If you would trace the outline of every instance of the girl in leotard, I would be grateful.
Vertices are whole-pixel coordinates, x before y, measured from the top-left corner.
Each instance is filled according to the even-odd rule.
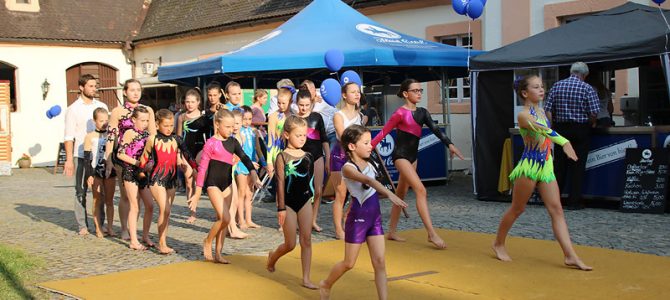
[[[337,263],[332,269],[327,279],[320,282],[320,289],[321,299],[329,299],[331,286],[346,272],[354,267],[363,242],[367,242],[375,275],[375,282],[379,299],[387,299],[387,282],[384,257],[385,247],[383,233],[381,212],[378,193],[386,195],[394,204],[400,207],[407,207],[406,203],[399,198],[375,179],[375,168],[367,161],[373,149],[370,143],[371,137],[369,130],[359,125],[352,125],[343,132],[341,139],[342,145],[349,159],[342,168],[342,172],[345,183],[352,196],[351,210],[347,216],[345,232],[345,256],[343,261]]]
[[[235,169],[236,182],[238,186],[239,203],[238,208],[238,216],[240,227],[243,231],[249,228],[259,228],[260,226],[252,221],[252,200],[254,187],[259,177],[252,175],[242,162],[238,162]],[[258,147],[256,136],[256,130],[251,126],[252,122],[252,109],[246,105],[241,107],[243,111],[242,120],[242,126],[237,137],[244,151],[252,160],[254,167],[258,169],[257,162],[262,167],[266,166],[265,161]]]
[[[173,113],[166,109],[161,109],[156,112],[156,121],[158,128],[157,134],[149,137],[146,143],[140,164],[140,168],[144,169],[149,178],[149,188],[153,197],[158,205],[159,211],[157,224],[159,237],[158,250],[160,254],[170,254],[174,252],[174,249],[168,247],[166,238],[171,209],[175,196],[177,181],[177,175],[178,167],[189,169],[190,167],[187,161],[188,154],[182,142],[181,138],[173,133],[174,127],[174,117]]]
[[[139,81],[135,79],[129,79],[124,82],[123,93],[125,100],[123,106],[118,106],[112,110],[109,120],[108,131],[108,138],[105,155],[106,161],[106,175],[109,176],[116,167],[117,181],[120,192],[120,198],[118,208],[119,217],[121,225],[121,236],[125,241],[130,239],[128,228],[128,216],[130,208],[130,204],[124,186],[122,176],[122,171],[123,167],[121,162],[117,157],[118,147],[124,134],[128,129],[132,129],[134,125],[131,117],[136,107],[143,107],[149,112],[149,122],[146,130],[151,134],[155,134],[156,129],[153,110],[149,107],[139,103],[142,93],[142,87]]]
[[[112,226],[114,215],[114,206],[113,202],[115,187],[116,173],[113,168],[110,176],[106,176],[105,171],[105,155],[106,146],[108,121],[109,115],[106,109],[99,107],[94,110],[93,115],[93,120],[96,127],[95,131],[89,133],[85,136],[84,143],[85,176],[87,177],[87,182],[92,188],[94,203],[93,209],[94,223],[97,237],[101,239],[104,235],[101,229],[100,222],[102,215],[103,206],[106,207],[105,213],[107,220],[107,234],[110,236],[115,236]]]
[[[333,204],[333,220],[337,239],[343,239],[345,233],[343,229],[343,208],[347,192],[346,187],[341,175],[341,169],[347,159],[346,154],[338,142],[333,148],[331,154],[330,169],[333,183],[335,190],[335,200]],[[333,121],[338,141],[345,129],[354,124],[361,125],[365,123],[358,106],[361,97],[359,85],[353,82],[349,82],[342,87],[343,107],[333,116]]]
[[[538,76],[530,75],[520,80],[517,89],[517,95],[524,100],[524,108],[518,115],[519,130],[524,142],[524,150],[520,160],[510,174],[509,179],[514,182],[512,204],[502,217],[493,246],[494,252],[497,258],[503,261],[512,261],[505,248],[506,236],[517,218],[522,214],[529,199],[536,186],[551,218],[555,237],[563,251],[565,265],[588,271],[593,269],[581,261],[573,248],[560,200],[560,192],[553,171],[552,142],[561,146],[567,157],[575,161],[578,159],[569,141],[551,129],[545,113],[539,104],[545,95],[542,81]]]
[[[278,89],[277,102],[278,110],[268,115],[268,129],[267,154],[266,156],[268,173],[272,176],[274,173],[274,163],[277,156],[284,148],[284,143],[282,139],[282,134],[284,123],[287,117],[291,115],[290,109],[289,109],[292,96],[292,93],[290,89],[282,87]]]
[[[299,230],[299,240],[301,248],[302,275],[302,285],[307,288],[312,289],[318,288],[310,281],[310,275],[312,251],[311,243],[312,217],[312,209],[310,202],[313,196],[313,161],[311,155],[301,149],[305,143],[307,132],[307,122],[302,118],[295,116],[291,116],[286,119],[283,136],[287,141],[287,148],[277,156],[276,164],[277,192],[276,197],[279,225],[283,228],[284,242],[273,251],[269,252],[266,267],[269,272],[275,272],[275,265],[280,258],[295,248],[297,239],[296,230]]]
[[[306,152],[310,153],[314,162],[314,186],[313,213],[312,228],[319,233],[322,230],[317,223],[318,210],[322,193],[324,178],[324,165],[330,163],[330,151],[327,134],[322,116],[318,113],[312,111],[313,105],[312,96],[306,86],[298,91],[296,99],[298,110],[298,116],[306,120],[307,124],[307,138],[305,144],[302,148]]]
[[[240,198],[235,175],[237,171],[237,167],[239,159],[235,156],[233,160],[235,163],[232,168],[232,172],[230,175],[233,180],[231,188],[232,194],[232,201],[229,209],[230,219],[228,227],[228,232],[231,238],[242,239],[248,237],[248,234],[242,231],[238,226],[238,219],[242,215],[238,215],[238,208],[243,205]],[[234,117],[233,136],[241,146],[243,145],[242,140],[239,135],[240,130],[242,126],[242,114],[240,110],[232,109],[231,111]]]
[[[201,99],[200,92],[195,89],[189,89],[186,93],[184,103],[186,111],[180,115],[177,121],[182,126],[178,126],[177,135],[181,137],[190,156],[190,157],[197,158],[203,147],[207,138],[211,133],[213,124],[211,118],[199,111]],[[192,166],[192,174],[184,174],[186,181],[187,198],[192,197],[194,192],[194,179],[198,176],[197,171],[197,167],[194,163]],[[196,211],[194,207],[186,223],[193,224],[196,219]]]
[[[233,155],[237,155],[247,168],[252,172],[256,172],[251,161],[246,155],[237,141],[232,135],[234,123],[234,118],[231,112],[227,110],[218,110],[215,116],[215,124],[217,128],[217,132],[212,138],[208,139],[203,149],[199,167],[195,193],[188,201],[189,207],[193,210],[197,205],[202,193],[203,187],[206,191],[217,216],[217,220],[212,226],[203,243],[203,254],[207,260],[225,264],[230,263],[221,256],[225,235],[230,218],[229,212],[232,196],[232,179]],[[216,238],[215,257],[212,256],[212,241]]]
[[[419,142],[423,125],[427,126],[432,132],[437,137],[447,146],[451,154],[463,159],[459,149],[435,126],[429,113],[425,108],[417,107],[416,104],[420,101],[423,90],[419,82],[412,79],[403,80],[397,95],[405,100],[405,104],[397,109],[383,128],[372,141],[372,146],[376,147],[393,129],[397,129],[397,136],[392,156],[395,165],[400,175],[396,191],[396,195],[403,200],[410,186],[415,193],[417,210],[428,233],[428,240],[439,249],[446,249],[446,244],[433,228],[427,204],[427,193],[416,171],[416,164]],[[401,208],[393,205],[391,213],[388,240],[405,241],[396,234]]]
[[[148,187],[148,178],[144,172],[140,168],[140,158],[143,152],[145,144],[149,135],[147,130],[150,115],[147,109],[141,106],[135,108],[131,117],[134,127],[125,131],[118,149],[117,156],[123,163],[122,177],[124,182],[124,186],[130,204],[130,208],[128,216],[128,224],[130,236],[130,241],[129,248],[137,250],[143,250],[147,248],[138,242],[137,235],[137,223],[139,211],[139,198],[141,198],[145,207],[143,219],[143,240],[149,248],[155,246],[149,237],[149,233],[153,210],[152,197]]]

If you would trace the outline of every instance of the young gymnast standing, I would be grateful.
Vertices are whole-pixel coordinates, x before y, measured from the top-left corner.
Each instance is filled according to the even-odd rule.
[[[420,137],[423,125],[427,126],[432,132],[437,137],[447,146],[451,154],[463,159],[459,149],[435,126],[429,113],[425,108],[417,107],[416,104],[420,101],[423,90],[420,83],[413,79],[404,80],[397,95],[405,100],[405,104],[397,109],[383,128],[372,141],[372,146],[376,147],[393,128],[397,129],[396,146],[391,157],[400,175],[396,191],[397,196],[403,200],[410,186],[416,195],[416,204],[418,212],[428,233],[428,241],[434,244],[439,249],[446,249],[446,244],[434,229],[427,204],[427,193],[416,171],[416,164]],[[393,206],[391,213],[388,240],[405,241],[399,237],[396,232],[401,210],[399,206]]]
[[[239,201],[237,214],[239,219],[240,229],[245,230],[248,228],[259,228],[260,226],[252,221],[252,200],[255,184],[258,178],[252,174],[241,162],[238,162],[235,169],[236,182],[238,186]],[[259,162],[261,167],[266,167],[265,161],[258,147],[256,136],[256,131],[252,126],[252,109],[246,105],[241,107],[243,112],[242,119],[242,126],[239,132],[239,140],[245,153],[251,158],[256,168],[259,168],[255,165]]]
[[[113,168],[109,177],[105,173],[105,155],[107,136],[108,119],[109,117],[106,108],[98,107],[93,112],[93,120],[96,127],[95,131],[91,132],[86,135],[83,143],[84,149],[85,173],[87,177],[87,183],[92,189],[94,200],[93,213],[96,235],[99,239],[104,236],[100,226],[100,221],[102,217],[103,207],[106,207],[105,213],[107,220],[107,234],[112,237],[115,236],[112,226],[114,215],[114,209],[113,200],[115,188],[116,173]]]
[[[341,137],[341,144],[349,159],[342,168],[342,172],[345,183],[352,196],[352,205],[346,220],[345,235],[345,255],[344,260],[336,264],[332,269],[327,279],[320,282],[321,299],[329,299],[331,287],[343,274],[353,268],[363,243],[367,242],[375,274],[375,282],[379,299],[387,299],[387,282],[384,257],[385,249],[381,212],[378,193],[386,195],[393,204],[404,208],[408,205],[376,180],[374,167],[367,161],[373,149],[370,143],[371,137],[369,130],[359,125],[352,125],[345,130]]]
[[[278,89],[277,102],[278,110],[268,115],[268,129],[267,154],[266,156],[268,172],[271,176],[274,172],[274,163],[277,156],[284,148],[284,143],[282,139],[282,132],[286,118],[291,115],[290,108],[292,93],[290,89],[282,87]]]
[[[285,242],[269,253],[266,267],[269,272],[275,272],[275,265],[280,258],[294,249],[296,245],[296,230],[299,230],[299,240],[301,248],[302,275],[302,285],[307,288],[312,289],[318,288],[310,281],[310,275],[312,251],[311,243],[312,217],[312,209],[310,202],[313,196],[313,161],[310,154],[301,149],[305,144],[307,133],[307,122],[302,118],[295,116],[291,116],[286,119],[283,136],[287,141],[287,148],[278,155],[275,163],[277,183],[277,191],[276,198],[279,224],[283,229]]]
[[[171,209],[175,196],[177,181],[177,168],[180,167],[187,169],[187,173],[190,173],[190,167],[186,160],[189,155],[182,143],[181,138],[173,134],[174,126],[174,117],[173,113],[166,109],[161,109],[156,112],[156,121],[158,128],[157,134],[149,137],[146,143],[140,163],[140,168],[144,169],[149,176],[149,188],[152,195],[158,205],[159,211],[157,224],[159,237],[158,250],[160,254],[170,254],[175,251],[167,245],[167,235],[168,225]]]
[[[179,125],[177,131],[177,135],[181,137],[190,156],[195,159],[202,150],[209,134],[210,137],[213,131],[212,127],[214,126],[211,118],[201,112],[200,109],[201,96],[199,90],[195,89],[189,89],[186,93],[184,103],[186,111],[180,115],[177,121]],[[194,179],[198,176],[197,171],[197,167],[194,163],[192,166],[192,173],[188,174],[184,174],[186,179],[187,198],[192,197],[194,192]],[[196,220],[196,211],[197,207],[193,207],[186,223],[193,224]]]
[[[145,108],[141,106],[135,108],[131,117],[134,127],[125,131],[122,137],[122,141],[118,148],[117,156],[123,163],[123,169],[122,174],[124,187],[130,204],[130,208],[128,216],[128,224],[130,236],[130,241],[129,248],[136,250],[143,250],[147,248],[138,242],[137,235],[137,225],[139,210],[139,200],[142,199],[145,208],[143,219],[143,240],[148,247],[153,247],[154,243],[149,239],[149,232],[151,224],[153,211],[153,206],[151,193],[147,187],[148,183],[148,179],[143,171],[139,168],[140,164],[140,158],[143,152],[145,144],[149,135],[147,129],[149,122],[149,111]]]
[[[126,130],[132,129],[134,125],[131,117],[137,107],[143,107],[149,112],[149,122],[147,130],[150,134],[155,134],[156,130],[153,110],[149,107],[139,103],[142,95],[142,87],[140,82],[136,79],[129,79],[125,81],[123,88],[124,104],[113,109],[109,119],[108,134],[108,138],[105,155],[106,159],[106,175],[109,176],[114,168],[116,171],[118,184],[120,192],[120,198],[118,207],[119,217],[121,225],[121,236],[125,241],[130,239],[128,228],[128,217],[130,205],[123,182],[122,176],[123,164],[117,157],[118,147]]]
[[[230,216],[230,221],[228,227],[228,232],[231,238],[242,239],[248,237],[248,234],[242,231],[238,226],[238,209],[241,204],[240,203],[244,199],[240,199],[237,184],[237,179],[235,176],[237,172],[237,166],[239,163],[237,158],[234,158],[234,162],[237,162],[233,165],[230,176],[233,178],[233,183],[231,187],[232,193],[232,199],[229,212]],[[241,110],[235,108],[229,111],[231,111],[233,115],[234,121],[232,137],[234,137],[241,146],[243,145],[240,135],[240,130],[242,126],[242,114]]]
[[[508,233],[515,221],[523,212],[532,192],[537,187],[552,221],[552,227],[555,236],[564,253],[564,263],[569,266],[588,271],[593,269],[581,261],[573,248],[560,200],[560,193],[553,170],[552,142],[561,146],[567,157],[574,161],[578,159],[570,142],[551,129],[545,113],[539,105],[544,96],[544,91],[542,80],[536,76],[528,76],[520,80],[517,89],[517,95],[524,100],[524,108],[518,115],[518,122],[524,143],[524,150],[520,160],[509,176],[510,180],[514,182],[512,204],[502,217],[494,243],[493,248],[497,258],[503,261],[512,261],[505,248],[505,241]]]
[[[203,243],[203,254],[207,261],[213,260],[212,251],[212,242],[216,237],[216,253],[214,259],[216,263],[230,263],[221,256],[225,235],[230,218],[229,212],[232,195],[232,179],[233,155],[237,155],[247,168],[252,172],[256,172],[251,161],[245,154],[237,140],[232,137],[234,118],[231,112],[227,110],[219,110],[215,115],[215,124],[217,128],[217,132],[212,138],[208,139],[203,149],[202,157],[200,161],[195,193],[188,201],[190,209],[194,209],[197,205],[204,187],[207,192],[212,205],[217,215],[217,220],[212,226]]]
[[[337,239],[343,239],[345,233],[343,227],[343,211],[347,190],[341,175],[341,168],[347,160],[345,152],[339,143],[333,147],[331,154],[330,169],[334,187],[335,187],[335,201],[333,204],[333,218]],[[364,124],[364,120],[358,106],[361,97],[359,85],[353,82],[349,82],[342,87],[343,107],[334,116],[333,121],[338,141],[345,129],[354,124],[359,125]]]
[[[312,227],[316,232],[321,232],[321,228],[317,223],[317,216],[323,188],[324,176],[324,165],[330,163],[330,151],[327,134],[322,116],[318,113],[312,112],[313,104],[312,96],[307,88],[307,86],[299,90],[296,97],[298,109],[298,116],[306,120],[308,128],[306,141],[302,149],[311,154],[314,164],[314,187],[313,210],[313,216]]]

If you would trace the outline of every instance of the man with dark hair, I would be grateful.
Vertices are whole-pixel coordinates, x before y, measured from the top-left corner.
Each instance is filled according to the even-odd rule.
[[[68,107],[65,116],[65,125],[64,140],[66,155],[66,161],[64,167],[64,175],[69,176],[75,175],[75,194],[74,211],[76,220],[78,224],[78,234],[85,235],[89,233],[89,223],[86,214],[86,195],[88,187],[85,178],[85,169],[83,145],[85,136],[96,128],[93,119],[93,113],[96,108],[101,107],[107,109],[107,105],[95,99],[94,98],[97,91],[97,82],[94,76],[87,74],[83,74],[78,81],[80,93],[80,97]],[[100,224],[102,225],[103,215]]]
[[[564,203],[566,209],[583,209],[584,205],[581,199],[582,186],[586,162],[589,150],[591,128],[595,127],[597,115],[599,111],[599,99],[595,90],[584,81],[589,72],[588,66],[582,62],[576,62],[570,68],[570,77],[557,82],[551,89],[546,99],[544,108],[548,119],[552,121],[554,129],[568,139],[573,146],[578,158],[576,162],[571,160],[561,151],[555,151],[555,174],[559,188],[563,191],[566,180],[570,182],[570,190],[568,199]]]

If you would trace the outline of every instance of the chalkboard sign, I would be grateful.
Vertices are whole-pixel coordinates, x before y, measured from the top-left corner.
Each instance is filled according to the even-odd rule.
[[[55,167],[54,165],[53,173],[55,174],[63,171],[64,166],[66,159],[66,153],[64,143],[60,143],[59,145],[57,157]]]
[[[666,149],[650,149],[628,148],[626,152],[625,164],[626,170],[623,195],[620,204],[620,210],[626,212],[663,213],[665,209],[668,180],[668,153]]]

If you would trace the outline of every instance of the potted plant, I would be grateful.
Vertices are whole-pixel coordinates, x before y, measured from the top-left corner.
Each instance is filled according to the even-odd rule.
[[[31,165],[31,158],[28,154],[24,153],[21,158],[18,159],[16,163],[19,167],[20,168],[29,168]]]

